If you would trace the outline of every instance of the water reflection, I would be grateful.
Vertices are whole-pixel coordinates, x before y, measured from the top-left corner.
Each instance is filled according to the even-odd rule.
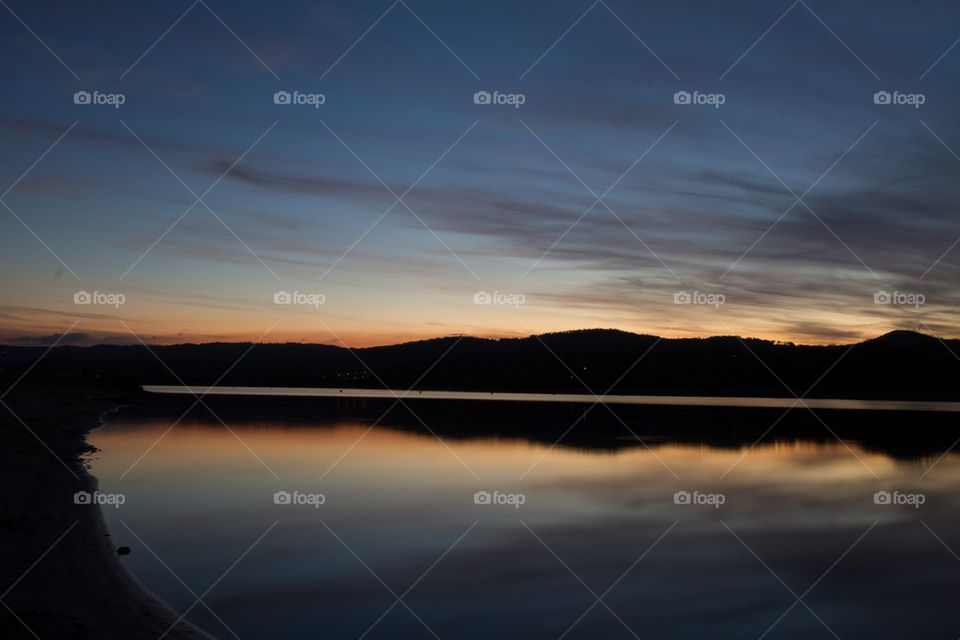
[[[509,413],[469,411],[473,418],[418,414],[440,438],[399,417],[370,427],[383,408],[364,405],[223,405],[213,407],[230,429],[205,412],[194,412],[170,430],[183,407],[157,405],[117,414],[91,439],[102,451],[92,465],[104,491],[125,492],[127,504],[106,514],[116,542],[135,549],[125,560],[138,578],[180,612],[196,600],[133,536],[133,531],[198,594],[216,584],[204,600],[223,622],[200,604],[187,617],[219,637],[266,638],[429,638],[627,638],[761,637],[774,638],[960,636],[960,622],[951,612],[960,588],[960,563],[943,544],[960,551],[958,460],[950,454],[924,475],[944,450],[899,457],[851,442],[786,434],[790,441],[731,439],[731,415],[712,419],[727,426],[719,448],[694,435],[700,429],[689,423],[678,438],[622,439],[624,425],[580,421],[608,436],[584,446],[554,445],[550,435],[581,419],[580,409],[546,431],[522,421],[510,424]],[[882,490],[925,495],[922,507],[875,504],[874,493]],[[275,491],[323,493],[323,506],[274,504]],[[523,506],[474,504],[476,491],[524,494]],[[675,504],[677,491],[724,495],[722,507]],[[665,423],[627,419],[627,429],[645,435]],[[859,429],[831,416],[830,430]],[[505,437],[523,430],[529,438]]]

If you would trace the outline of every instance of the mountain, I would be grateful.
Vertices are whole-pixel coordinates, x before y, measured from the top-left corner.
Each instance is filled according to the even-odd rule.
[[[732,336],[688,339],[667,339],[615,330],[592,329],[499,339],[446,337],[394,345],[352,349],[328,345],[291,343],[279,344],[219,343],[144,347],[104,345],[89,347],[60,346],[56,348],[0,346],[0,375],[16,376],[32,367],[31,376],[107,380],[123,384],[214,384],[245,386],[381,387],[462,390],[619,393],[787,396],[809,392],[809,397],[841,397],[960,400],[960,340],[943,340],[915,332],[897,331],[853,345],[805,346]]]

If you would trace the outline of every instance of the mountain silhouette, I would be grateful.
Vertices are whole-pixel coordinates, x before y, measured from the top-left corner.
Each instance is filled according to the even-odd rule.
[[[46,347],[0,346],[0,375],[16,376],[33,366],[31,376],[107,381],[125,385],[161,384],[340,387],[574,393],[785,396],[960,400],[960,340],[945,340],[911,331],[895,331],[856,344],[810,346],[733,336],[669,339],[611,329],[588,329],[500,339],[452,336],[386,346],[351,348],[319,344],[207,343],[144,347],[140,345],[58,346],[46,353]]]

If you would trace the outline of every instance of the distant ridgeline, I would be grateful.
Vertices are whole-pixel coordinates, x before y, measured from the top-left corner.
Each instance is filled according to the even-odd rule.
[[[44,358],[45,347],[0,346],[0,375],[17,376],[39,360],[28,378],[66,378],[127,384],[200,385],[275,386],[406,388],[449,390],[619,393],[697,395],[803,396],[812,387],[808,397],[838,397],[960,400],[960,340],[946,340],[911,332],[895,332],[851,346],[802,346],[733,337],[694,339],[665,339],[613,330],[583,330],[512,339],[448,337],[389,346],[353,349],[317,344],[270,344],[218,343],[151,347],[152,353],[142,346],[55,347]]]

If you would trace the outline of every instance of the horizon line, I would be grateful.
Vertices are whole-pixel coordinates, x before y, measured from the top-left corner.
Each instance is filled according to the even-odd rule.
[[[469,339],[497,342],[512,340],[524,340],[549,336],[580,333],[615,333],[664,341],[687,341],[731,338],[746,341],[756,341],[785,346],[826,347],[848,346],[861,344],[895,334],[910,334],[940,341],[960,339],[955,337],[944,337],[911,329],[894,329],[869,337],[863,337],[846,342],[803,343],[790,340],[762,338],[732,333],[681,337],[666,337],[651,333],[637,332],[614,328],[595,327],[591,328],[552,331],[516,336],[486,336],[463,333],[442,334],[432,337],[360,346],[351,346],[337,341],[327,342],[244,340],[228,340],[224,339],[203,341],[167,342],[153,342],[132,340],[128,342],[115,342],[103,341],[86,344],[62,344],[63,339],[71,335],[86,336],[82,333],[65,333],[57,340],[42,341],[49,336],[37,336],[37,343],[28,343],[20,337],[20,342],[8,342],[0,337],[0,348],[45,348],[49,349],[69,347],[84,349],[99,347],[134,347],[138,346],[163,347],[225,345],[283,345],[322,346],[356,350],[394,347],[433,341],[471,338]]]

